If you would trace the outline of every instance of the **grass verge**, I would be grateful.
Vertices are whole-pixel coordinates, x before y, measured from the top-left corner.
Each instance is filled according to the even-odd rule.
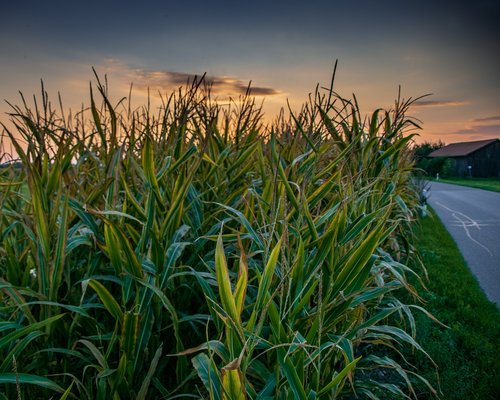
[[[428,352],[438,366],[443,399],[497,399],[500,392],[500,359],[497,354],[500,341],[500,313],[494,304],[487,300],[478,283],[469,270],[455,243],[435,213],[431,211],[430,217],[423,219],[417,233],[417,244],[429,275],[428,287],[429,291],[421,291],[423,297],[427,303],[425,308],[450,328],[445,328],[422,316],[417,318],[418,334],[418,341]],[[435,368],[423,357],[417,354],[414,361],[421,374],[431,380],[435,379]],[[427,398],[423,392],[418,398]]]
[[[459,178],[447,178],[445,179],[440,179],[440,182],[447,183],[476,188],[497,192],[500,192],[500,178],[475,178],[471,179]]]

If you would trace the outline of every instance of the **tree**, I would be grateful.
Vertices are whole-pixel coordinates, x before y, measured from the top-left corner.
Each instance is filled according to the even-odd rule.
[[[415,144],[412,150],[413,150],[413,154],[415,161],[417,165],[418,166],[421,160],[426,158],[429,154],[438,149],[445,146],[445,143],[440,140],[437,142],[427,142],[427,141],[421,144]]]

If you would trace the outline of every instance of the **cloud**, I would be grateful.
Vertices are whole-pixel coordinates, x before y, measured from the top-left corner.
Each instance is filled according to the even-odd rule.
[[[418,107],[449,107],[462,106],[467,104],[468,103],[464,101],[442,100],[420,100],[422,101],[417,101],[413,103],[413,106]]]
[[[163,92],[169,92],[201,78],[204,74],[195,74],[184,72],[165,70],[150,70],[142,68],[133,68],[117,60],[108,59],[104,68],[111,77],[119,75],[124,80],[128,80],[128,83],[133,82],[134,88],[146,93],[148,89],[153,93],[158,91]],[[247,91],[249,83],[237,78],[225,76],[205,75],[204,78],[206,82],[211,88],[211,93],[216,96],[229,97],[244,95]],[[272,87],[250,85],[250,92],[252,96],[277,96],[285,93]]]
[[[496,138],[500,137],[500,124],[494,124],[490,125],[473,125],[460,130],[456,131],[456,134],[465,135],[472,135]]]
[[[432,141],[443,140],[447,143],[451,143],[482,140],[495,139],[500,138],[500,124],[493,125],[474,125],[466,127],[457,131],[439,132],[426,132],[424,138],[429,139]]]
[[[140,76],[144,85],[158,89],[171,89],[173,86],[176,87],[182,86],[197,79],[199,80],[202,75],[197,75],[188,73],[163,70],[152,71],[144,70],[138,70],[138,76]],[[247,91],[248,87],[248,83],[238,79],[224,76],[214,76],[206,75],[204,79],[211,87],[213,94],[232,95],[244,95]],[[255,96],[272,96],[281,94],[281,92],[271,87],[251,86],[251,94]]]
[[[477,118],[470,121],[476,123],[481,122],[499,121],[500,121],[500,115],[494,115],[496,116],[492,116],[481,118]]]

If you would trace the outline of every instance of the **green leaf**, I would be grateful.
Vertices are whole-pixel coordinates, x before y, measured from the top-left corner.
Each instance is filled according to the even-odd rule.
[[[282,372],[286,378],[289,385],[293,393],[296,400],[305,400],[308,398],[305,391],[303,384],[300,380],[296,367],[292,361],[290,357],[286,357],[286,354],[283,348],[277,348],[277,353]]]
[[[94,122],[94,125],[96,128],[99,134],[102,146],[106,149],[107,145],[107,139],[105,135],[103,130],[99,113],[95,104],[92,88],[92,84],[90,84],[90,89],[91,111]]]
[[[10,352],[6,355],[0,367],[0,372],[5,372],[9,370],[12,370],[11,365],[14,358],[19,358],[19,354],[34,340],[39,337],[43,335],[43,333],[39,331],[35,331],[28,334],[23,338],[17,342]]]
[[[140,389],[136,398],[136,400],[145,400],[152,378],[155,372],[159,362],[161,356],[162,350],[162,345],[160,344],[154,356],[147,373],[141,385]]]
[[[96,280],[91,278],[90,280],[86,281],[91,288],[97,293],[104,306],[108,311],[112,315],[116,321],[121,323],[123,318],[123,313],[120,306],[116,300],[106,288],[106,287]]]
[[[75,382],[74,380],[70,385],[65,391],[59,400],[65,400],[70,396],[71,392],[71,390]]]
[[[255,303],[251,316],[247,325],[247,328],[250,332],[253,331],[257,318],[263,318],[263,314],[262,314],[265,304],[266,297],[269,296],[269,290],[271,285],[275,270],[282,242],[281,238],[275,246],[272,251],[267,262],[262,275],[259,280],[259,285]]]
[[[122,230],[108,220],[104,220],[105,224],[104,231],[106,242],[106,248],[109,255],[110,259],[118,274],[120,274],[123,268],[129,273],[136,277],[141,277],[142,273],[141,269],[141,265],[136,255],[132,249],[129,240]]]
[[[234,299],[237,311],[240,316],[243,311],[244,305],[247,288],[248,278],[248,266],[246,260],[246,256],[241,248],[242,253],[240,257],[238,278],[234,294]]]
[[[241,331],[241,321],[240,316],[237,310],[235,300],[231,288],[231,284],[222,241],[222,236],[219,235],[216,248],[215,257],[215,261],[216,277],[223,309]]]
[[[137,341],[139,328],[139,313],[132,312],[127,310],[123,315],[123,320],[121,336],[120,340],[121,342],[121,350],[126,354],[128,359],[131,360],[135,357],[135,349]]]
[[[256,232],[248,220],[243,213],[239,211],[234,208],[221,203],[215,203],[226,210],[237,216],[240,222],[245,228],[249,234],[252,238],[252,239],[257,245],[259,249],[263,249],[264,245],[260,236]]]
[[[361,358],[362,357],[358,357],[351,362],[343,368],[341,372],[335,375],[333,379],[324,387],[318,392],[318,397],[337,387],[341,384],[343,383],[343,381],[347,375],[353,371],[357,363]]]
[[[168,279],[172,273],[172,269],[176,262],[180,257],[187,246],[191,244],[190,242],[173,242],[168,248],[165,255],[165,260],[163,268],[161,272],[159,280],[160,282],[159,286],[161,289],[165,289]]]
[[[100,372],[106,371],[109,370],[108,364],[105,357],[101,351],[91,342],[87,340],[83,339],[77,341],[81,343],[87,347],[98,362],[102,369]]]
[[[33,323],[23,328],[10,333],[1,338],[0,339],[0,348],[1,350],[4,346],[11,345],[18,339],[32,332],[36,331],[41,328],[50,325],[64,316],[66,314],[59,314],[39,322]]]
[[[58,236],[55,252],[55,257],[53,262],[52,271],[50,278],[50,282],[49,299],[52,301],[56,301],[58,292],[62,282],[62,275],[64,271],[66,248],[68,224],[68,196],[64,196],[60,218]]]
[[[0,373],[0,385],[8,383],[13,384],[17,384],[18,381],[22,385],[26,384],[39,386],[40,387],[61,393],[65,392],[65,390],[53,381],[47,378],[40,376],[31,374],[19,373]]]
[[[153,190],[155,194],[158,201],[161,201],[161,197],[158,183],[155,172],[155,168],[153,147],[151,138],[147,135],[143,143],[142,156],[142,165],[143,169],[147,182]]]
[[[214,400],[221,400],[221,382],[220,377],[214,364],[212,360],[205,354],[201,353],[192,359],[192,363],[199,377],[205,386],[205,387],[210,394],[210,398]]]

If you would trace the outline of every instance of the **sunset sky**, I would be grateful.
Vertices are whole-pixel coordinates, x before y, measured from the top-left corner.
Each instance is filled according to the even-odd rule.
[[[206,73],[214,81],[214,93],[222,99],[229,95],[236,96],[243,91],[251,79],[255,95],[264,100],[266,114],[271,118],[289,101],[296,110],[318,84],[328,86],[335,60],[339,60],[335,88],[342,95],[349,98],[354,92],[365,115],[379,107],[392,107],[400,84],[405,98],[433,93],[412,109],[411,114],[423,122],[420,140],[454,142],[500,137],[500,0],[454,1],[425,0],[409,2],[388,0],[372,1],[234,1],[82,1],[28,1],[3,3],[0,27],[0,98],[19,104],[18,90],[29,96],[38,92],[42,78],[51,99],[56,103],[58,90],[66,107],[76,109],[89,102],[89,81],[93,80],[92,66],[102,75],[107,74],[112,96],[118,98],[127,94],[131,82],[134,86],[133,103],[138,107],[146,100],[146,90],[167,92],[182,85],[190,75]],[[2,101],[0,120],[5,122],[8,105]]]

